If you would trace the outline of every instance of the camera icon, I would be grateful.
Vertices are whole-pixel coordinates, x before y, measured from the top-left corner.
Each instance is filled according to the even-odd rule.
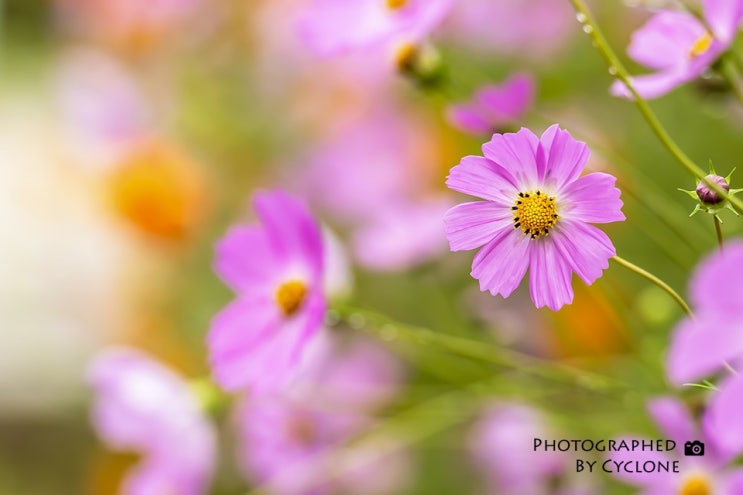
[[[694,441],[689,441],[684,444],[684,456],[704,456],[705,452],[705,444],[700,441],[696,440]]]

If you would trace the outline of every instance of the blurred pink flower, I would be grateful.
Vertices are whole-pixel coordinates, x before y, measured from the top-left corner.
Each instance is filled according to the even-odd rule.
[[[703,432],[695,424],[690,414],[680,402],[673,398],[663,397],[651,401],[648,406],[650,414],[666,439],[676,441],[676,452],[642,451],[625,451],[613,452],[609,455],[610,461],[630,463],[639,462],[641,465],[648,461],[665,462],[679,461],[679,473],[658,471],[654,472],[629,472],[610,466],[616,477],[628,483],[641,488],[644,495],[665,495],[673,493],[688,494],[704,494],[737,495],[743,492],[743,469],[728,466],[737,453],[724,453],[719,448],[720,442],[729,433],[725,430],[705,427]],[[705,444],[704,456],[683,456],[685,442],[701,441]],[[739,409],[734,412],[739,419]],[[702,422],[707,423],[707,413]],[[626,438],[623,440],[639,440]]]
[[[293,495],[339,493],[370,494],[397,493],[407,471],[407,456],[401,452],[376,452],[368,447],[348,448],[345,443],[374,425],[371,414],[393,397],[400,385],[401,371],[399,363],[373,342],[351,338],[343,339],[328,331],[313,343],[301,378],[281,397],[258,400],[246,399],[237,410],[236,417],[240,443],[239,448],[240,465],[246,476],[278,495]]]
[[[704,19],[700,20],[690,13],[666,10],[656,14],[642,27],[634,33],[628,51],[629,55],[638,62],[658,72],[652,74],[630,78],[634,87],[639,95],[644,98],[656,98],[662,96],[675,88],[697,78],[714,63],[716,59],[730,47],[743,20],[743,0],[702,0]],[[615,81],[610,89],[614,95],[628,98],[632,97],[625,84],[620,81]]]
[[[590,223],[606,223],[624,220],[619,190],[614,187],[616,177],[603,173],[593,173],[579,177],[588,160],[589,151],[585,143],[574,140],[569,133],[554,125],[539,138],[525,128],[514,134],[495,134],[490,142],[483,145],[484,157],[467,156],[451,171],[446,183],[450,188],[463,193],[481,197],[487,200],[461,204],[448,211],[445,218],[447,236],[452,251],[469,250],[484,246],[475,257],[472,266],[472,276],[480,281],[481,290],[508,297],[518,285],[529,267],[531,299],[537,307],[546,306],[555,311],[573,300],[572,277],[573,271],[587,284],[593,283],[608,266],[608,259],[616,254],[609,237]]]
[[[214,318],[207,339],[213,373],[218,383],[227,390],[233,391],[249,386],[255,391],[274,391],[286,385],[294,375],[307,345],[316,334],[323,320],[326,302],[323,292],[323,271],[324,247],[320,228],[302,202],[281,191],[258,193],[254,196],[254,207],[261,222],[260,226],[234,226],[217,245],[215,270],[224,281],[237,292],[237,298]]]
[[[447,118],[450,123],[461,130],[475,135],[492,134],[520,121],[533,104],[534,96],[534,84],[530,76],[523,74],[515,74],[499,85],[488,85],[481,88],[476,92],[472,101],[465,103],[450,105],[447,109]]]
[[[207,493],[216,454],[216,437],[215,432],[184,380],[172,370],[136,350],[123,348],[107,350],[92,363],[87,379],[95,392],[92,420],[98,434],[109,446],[117,450],[138,452],[144,456],[124,481],[121,492],[126,495],[151,495],[155,493],[177,493],[183,495],[202,495]]]
[[[743,357],[743,240],[735,240],[727,243],[723,252],[717,252],[705,259],[696,269],[690,281],[690,293],[692,305],[695,310],[695,319],[685,318],[677,327],[673,335],[667,358],[666,368],[670,381],[677,385],[696,380],[722,369],[726,362],[736,365]]]
[[[477,466],[485,478],[489,493],[507,493],[511,495],[544,495],[552,493],[565,495],[593,493],[585,488],[579,487],[567,479],[563,481],[561,489],[551,489],[555,484],[555,479],[564,476],[567,472],[570,457],[560,452],[541,452],[533,448],[535,438],[549,438],[553,436],[541,414],[529,406],[516,403],[503,403],[494,405],[487,409],[471,432],[469,446]]]
[[[320,56],[332,56],[360,50],[388,50],[396,44],[415,44],[422,40],[439,24],[450,8],[452,0],[312,0],[299,23],[299,33],[305,43]]]
[[[442,35],[448,40],[466,45],[467,49],[483,53],[494,53],[513,56],[519,59],[528,58],[542,61],[552,59],[556,59],[555,55],[562,49],[577,30],[575,26],[575,15],[569,4],[561,0],[465,0],[456,2],[441,29]]]
[[[429,260],[443,252],[446,246],[440,214],[452,203],[447,197],[434,189],[439,180],[437,168],[441,147],[430,145],[438,139],[434,131],[417,118],[388,111],[377,111],[373,116],[345,129],[328,142],[319,146],[310,156],[305,167],[294,176],[295,187],[305,193],[313,204],[324,210],[328,216],[346,225],[352,238],[351,244],[356,258],[364,267],[380,270],[394,270],[407,268]]]
[[[743,396],[743,378],[739,375],[734,375],[729,377],[720,384],[719,390],[713,393],[707,405],[707,409],[704,416],[704,428],[708,436],[715,437],[715,447],[722,453],[734,457],[743,452],[743,425],[741,421],[741,412]],[[737,493],[743,493],[743,475],[740,480],[742,483]]]

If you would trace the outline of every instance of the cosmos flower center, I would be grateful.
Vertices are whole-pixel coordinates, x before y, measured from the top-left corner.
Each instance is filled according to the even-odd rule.
[[[679,495],[711,495],[712,492],[706,477],[697,475],[687,479],[681,487]]]
[[[711,46],[714,39],[710,32],[706,31],[701,37],[697,39],[689,51],[689,55],[692,59],[700,56],[707,52]]]
[[[306,296],[307,290],[307,286],[303,282],[295,280],[291,280],[280,285],[276,292],[275,297],[277,303],[285,316],[291,316],[300,308]]]
[[[408,2],[408,0],[386,0],[386,5],[388,9],[393,10],[397,10],[402,8],[405,7]]]
[[[514,217],[514,228],[521,229],[525,235],[529,235],[534,239],[549,235],[549,230],[555,226],[559,217],[557,213],[557,207],[554,198],[538,190],[534,192],[520,192],[512,209]]]

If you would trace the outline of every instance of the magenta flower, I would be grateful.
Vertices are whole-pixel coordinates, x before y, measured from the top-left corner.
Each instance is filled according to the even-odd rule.
[[[734,366],[743,361],[743,240],[727,242],[724,252],[717,252],[706,259],[696,269],[690,281],[690,294],[692,305],[695,310],[695,319],[687,318],[680,323],[674,332],[667,359],[667,373],[671,382],[678,385],[698,379],[722,369],[726,362]]]
[[[654,16],[642,27],[633,34],[628,53],[637,62],[658,71],[652,74],[631,78],[633,86],[642,98],[654,98],[662,96],[678,86],[698,78],[723,53],[730,47],[743,20],[743,0],[702,0],[703,20],[698,19],[690,13],[674,11],[661,11]],[[617,96],[632,98],[627,88],[621,81],[615,81],[611,88],[612,93]]]
[[[554,438],[543,417],[538,411],[529,406],[516,403],[501,403],[489,407],[475,426],[470,436],[469,447],[478,468],[485,477],[489,493],[507,493],[511,495],[539,495],[551,493],[563,495],[573,495],[594,493],[588,486],[579,486],[572,480],[567,479],[568,467],[573,463],[568,455],[560,452],[551,452],[546,454],[533,448],[535,438]],[[562,478],[558,490],[555,480]]]
[[[517,74],[504,81],[500,86],[488,85],[478,90],[475,94],[473,101],[465,103],[452,105],[447,109],[447,118],[450,123],[461,130],[475,135],[490,134],[520,121],[533,104],[534,96],[534,83],[528,75]]]
[[[447,181],[448,187],[463,193],[481,197],[487,200],[458,205],[447,212],[445,219],[447,236],[452,251],[468,250],[483,247],[474,258],[471,275],[480,281],[480,290],[508,297],[516,288],[529,269],[530,296],[537,307],[546,306],[555,311],[573,300],[572,277],[573,271],[587,284],[593,283],[608,266],[608,259],[615,255],[615,249],[609,238],[591,223],[606,223],[624,220],[619,190],[614,187],[616,177],[603,173],[593,173],[579,177],[589,157],[589,151],[585,143],[574,140],[570,134],[555,125],[545,131],[541,139],[525,128],[514,134],[495,134],[490,142],[482,146],[484,157],[468,156],[452,169]]]
[[[428,35],[444,17],[452,4],[451,0],[312,0],[299,23],[299,32],[304,42],[320,56],[332,56],[360,50],[381,50],[394,48],[396,44],[416,44]]]
[[[743,492],[743,469],[730,465],[736,453],[724,452],[719,448],[727,433],[724,429],[708,428],[708,412],[702,420],[704,427],[703,431],[696,426],[689,413],[678,400],[670,398],[660,398],[649,402],[649,412],[665,438],[676,442],[675,451],[668,452],[650,451],[631,451],[611,452],[610,461],[630,463],[633,467],[635,462],[639,462],[640,466],[649,461],[666,464],[678,460],[679,473],[667,472],[640,472],[628,473],[612,464],[607,467],[613,471],[613,475],[628,483],[641,488],[643,495],[699,494],[737,495]],[[705,443],[705,451],[703,456],[684,456],[684,443],[696,440]]]
[[[237,299],[214,318],[207,338],[213,372],[218,383],[227,390],[233,391],[245,387],[266,391],[283,387],[291,379],[299,364],[305,347],[319,329],[324,316],[325,298],[322,290],[324,248],[320,228],[302,203],[282,191],[255,194],[254,204],[261,226],[234,226],[218,244],[215,270],[225,282],[237,292]]]
[[[176,493],[184,495],[203,495],[207,493],[216,453],[216,437],[215,432],[184,380],[172,370],[136,350],[123,348],[106,351],[95,360],[90,369],[88,379],[96,394],[92,417],[93,424],[100,437],[115,450],[140,453],[143,457],[123,482],[121,493],[128,495],[149,495],[157,493]]]

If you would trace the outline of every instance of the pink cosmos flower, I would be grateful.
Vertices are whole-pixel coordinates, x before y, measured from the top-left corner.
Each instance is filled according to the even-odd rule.
[[[478,90],[471,102],[452,105],[447,109],[447,119],[455,127],[474,135],[489,134],[520,121],[532,105],[534,97],[534,84],[530,76],[523,74],[515,74],[499,85],[488,85]]]
[[[95,360],[90,369],[88,379],[96,394],[92,417],[93,424],[100,437],[114,449],[140,453],[144,456],[124,481],[121,492],[126,495],[151,495],[157,493],[177,493],[183,495],[203,495],[207,493],[216,453],[216,437],[214,429],[204,415],[199,404],[182,378],[172,370],[136,350],[123,348],[107,350]]]
[[[586,487],[580,487],[570,480],[565,479],[571,459],[565,454],[558,452],[547,453],[534,450],[534,438],[553,438],[542,415],[536,410],[526,405],[515,403],[504,403],[491,406],[475,426],[470,436],[469,447],[478,468],[485,475],[489,493],[507,493],[511,495],[544,495],[548,494],[573,495],[593,493]],[[550,489],[558,478],[563,478],[559,488]]]
[[[720,384],[719,391],[713,393],[707,407],[704,418],[704,425],[705,431],[716,433],[716,447],[721,451],[731,456],[735,456],[743,451],[743,426],[741,420],[741,401],[743,397],[743,378],[739,375],[730,376]],[[743,493],[743,483],[740,486],[738,493]]]
[[[722,369],[726,362],[734,366],[743,361],[743,240],[735,240],[727,243],[723,252],[717,252],[710,256],[698,266],[690,281],[690,298],[695,311],[695,319],[687,318],[680,323],[674,333],[668,354],[666,368],[670,381],[678,385],[698,379]]]
[[[362,50],[388,49],[396,44],[415,44],[427,36],[445,16],[452,4],[451,0],[312,0],[299,23],[299,32],[303,40],[313,51],[322,56],[332,56]]]
[[[484,157],[468,156],[452,169],[447,181],[448,187],[463,193],[481,197],[487,200],[461,204],[448,211],[445,218],[447,236],[452,251],[468,250],[483,247],[474,258],[471,275],[480,281],[480,290],[509,297],[529,269],[530,295],[536,307],[546,306],[555,311],[573,300],[572,277],[573,271],[587,284],[593,283],[608,266],[608,259],[615,255],[615,249],[609,238],[591,223],[606,223],[624,220],[619,190],[614,187],[616,177],[603,173],[593,173],[579,177],[588,160],[589,151],[585,143],[574,140],[570,134],[555,125],[545,131],[541,139],[525,128],[514,134],[495,134],[490,142],[482,146]]]
[[[628,473],[612,464],[608,466],[615,476],[642,489],[642,495],[698,494],[738,495],[743,492],[743,469],[728,466],[738,452],[725,452],[718,447],[728,434],[726,430],[715,427],[709,428],[709,412],[703,419],[704,431],[699,429],[686,409],[678,400],[671,398],[658,398],[649,403],[649,412],[665,438],[676,442],[676,450],[669,452],[647,451],[624,451],[611,453],[610,460],[616,462],[629,462],[632,466],[637,461],[642,466],[645,462],[652,461],[663,463],[678,461],[680,473],[666,472],[640,472]],[[705,443],[705,451],[703,456],[684,456],[684,444],[696,440]],[[734,412],[739,419],[739,409]],[[729,418],[732,411],[726,411]]]
[[[353,338],[342,339],[328,331],[313,343],[301,378],[282,396],[259,400],[245,400],[240,406],[235,417],[238,430],[240,466],[248,478],[280,495],[293,495],[337,493],[372,494],[397,493],[407,471],[407,456],[400,452],[393,454],[375,452],[367,447],[356,450],[347,448],[344,444],[373,425],[371,414],[391,399],[399,387],[401,376],[400,363],[374,342]]]
[[[217,246],[215,270],[226,283],[237,292],[237,298],[214,318],[207,339],[214,376],[221,387],[231,391],[246,387],[264,391],[275,390],[286,385],[296,371],[307,343],[314,337],[321,325],[325,309],[325,298],[322,290],[324,249],[320,228],[303,203],[281,191],[267,193],[259,193],[254,196],[254,204],[261,226],[240,226],[232,228]]]
[[[629,55],[638,62],[657,71],[653,74],[633,77],[632,82],[638,94],[644,98],[654,98],[662,96],[678,86],[698,78],[723,53],[730,47],[743,20],[743,0],[703,0],[702,4],[704,20],[699,20],[690,13],[666,10],[656,14],[642,27],[634,33],[628,51]],[[620,81],[615,81],[611,88],[612,93],[617,96],[632,98],[626,86]]]

